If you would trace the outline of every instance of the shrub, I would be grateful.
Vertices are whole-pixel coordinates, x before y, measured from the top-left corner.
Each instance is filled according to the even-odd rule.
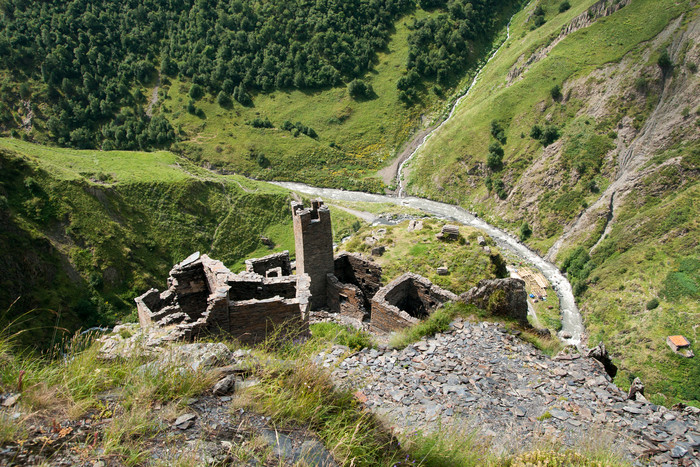
[[[570,3],[566,0],[560,4],[559,7],[559,12],[562,13],[570,9]]]
[[[493,142],[489,147],[489,153],[487,157],[487,166],[492,170],[496,171],[502,169],[502,160],[504,153],[503,149],[498,142]]]
[[[196,100],[200,99],[204,94],[203,88],[198,84],[197,83],[193,83],[190,88],[188,94],[191,99]]]
[[[354,79],[349,83],[348,87],[348,91],[351,97],[356,98],[367,98],[371,97],[374,93],[372,86],[364,81],[360,79]]]
[[[532,235],[532,230],[528,223],[524,221],[520,228],[519,237],[521,241],[524,241]]]
[[[498,121],[492,119],[490,126],[491,135],[499,142],[504,145],[506,144],[506,139],[503,127],[501,125]]]
[[[257,128],[274,128],[274,126],[267,117],[263,120],[262,118],[258,117],[257,117],[249,123],[252,127]]]
[[[657,61],[658,66],[660,67],[664,74],[668,72],[668,71],[672,69],[673,65],[667,50],[664,50],[659,57]]]
[[[500,199],[506,199],[508,195],[507,191],[506,191],[504,182],[500,179],[496,179],[493,183],[494,188],[496,192],[496,193]]]
[[[227,107],[231,105],[231,99],[229,95],[225,92],[223,90],[218,93],[217,98],[217,103],[222,107]]]
[[[561,92],[561,88],[558,84],[553,86],[550,90],[550,94],[552,98],[556,101],[558,101],[562,96]]]
[[[658,307],[659,305],[659,301],[657,297],[653,298],[647,302],[646,307],[647,310],[652,310]]]
[[[545,147],[549,145],[558,139],[560,135],[559,128],[554,125],[547,125],[542,132],[542,136],[540,140]]]

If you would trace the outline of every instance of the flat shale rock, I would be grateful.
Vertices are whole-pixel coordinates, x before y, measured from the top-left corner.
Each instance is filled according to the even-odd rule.
[[[628,395],[614,385],[600,362],[574,352],[562,353],[553,359],[513,335],[502,332],[495,323],[474,323],[460,319],[452,323],[449,331],[419,341],[402,349],[364,349],[354,354],[344,350],[325,352],[317,357],[316,362],[330,369],[336,385],[355,390],[360,402],[384,419],[396,430],[409,433],[417,429],[431,431],[442,425],[477,431],[490,438],[494,452],[509,452],[515,446],[525,449],[545,440],[557,441],[574,448],[588,438],[610,441],[609,449],[620,452],[638,465],[700,465],[700,416],[691,409],[670,410],[643,400],[629,400]]]

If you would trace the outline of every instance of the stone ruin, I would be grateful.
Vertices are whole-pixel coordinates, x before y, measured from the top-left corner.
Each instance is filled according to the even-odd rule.
[[[280,276],[275,275],[279,270],[291,271],[288,252],[259,259],[251,265],[251,269],[236,275],[219,262],[197,252],[172,268],[168,281],[168,289],[161,293],[154,288],[135,299],[141,326],[174,327],[171,338],[191,340],[207,334],[227,333],[244,343],[258,343],[274,330],[287,331],[293,328],[295,333],[303,335],[308,333],[309,278],[305,274]],[[268,264],[270,269],[264,270],[263,264]]]
[[[426,317],[440,305],[448,301],[456,301],[459,297],[453,293],[437,286],[427,279],[414,273],[406,273],[391,282],[376,293],[372,299],[371,318],[372,327],[385,332],[392,332],[415,324]]]
[[[380,266],[375,263],[364,258],[360,255],[348,253],[342,253],[334,258],[334,274],[326,274],[327,286],[327,307],[331,312],[339,314],[342,321],[346,321],[358,328],[362,323],[369,320],[371,312],[371,301],[382,286],[381,280],[382,270]]]
[[[162,293],[154,288],[135,299],[141,326],[173,327],[172,338],[191,340],[207,334],[226,333],[246,344],[263,341],[273,329],[282,334],[304,335],[308,334],[309,314],[312,310],[328,310],[344,322],[359,328],[366,325],[379,332],[391,332],[414,324],[426,317],[444,302],[460,300],[458,296],[433,284],[427,278],[407,272],[384,287],[381,281],[382,271],[381,266],[358,254],[342,253],[334,257],[330,212],[321,200],[314,200],[308,209],[298,202],[291,202],[296,250],[296,275],[287,251],[245,261],[246,270],[235,275],[219,261],[197,252],[172,268],[168,282],[168,289]],[[511,279],[498,279],[478,286],[462,296],[461,300],[483,306],[492,302],[488,299],[495,291],[501,290],[503,309],[493,310],[498,314],[508,314],[526,322],[527,309],[525,288]]]

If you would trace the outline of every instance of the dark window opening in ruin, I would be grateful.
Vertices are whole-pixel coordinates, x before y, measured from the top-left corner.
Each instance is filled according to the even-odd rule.
[[[347,295],[341,294],[339,294],[340,304],[348,302],[348,298]]]
[[[270,270],[266,272],[266,277],[271,278],[276,277],[280,277],[282,276],[281,272],[281,268],[278,267]]]

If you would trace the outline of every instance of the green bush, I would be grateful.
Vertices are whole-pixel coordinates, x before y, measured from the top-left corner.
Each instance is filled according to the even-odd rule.
[[[193,100],[197,100],[201,98],[204,94],[203,88],[198,84],[194,83],[193,83],[190,88],[188,93],[189,97],[193,99]]]
[[[678,301],[684,297],[691,298],[700,298],[700,259],[689,257],[681,260],[677,269],[668,273],[664,281],[664,287],[661,293],[667,299],[673,301]]]
[[[519,237],[521,241],[524,241],[530,237],[532,233],[532,229],[531,228],[527,222],[523,222],[523,223],[520,228]]]
[[[655,309],[659,306],[659,302],[658,298],[653,298],[647,302],[646,307],[647,310],[651,310]]]
[[[556,101],[557,101],[562,98],[561,88],[558,84],[553,86],[550,90],[550,94],[552,98]]]
[[[566,0],[560,4],[559,7],[559,12],[562,13],[570,9],[570,3]]]

